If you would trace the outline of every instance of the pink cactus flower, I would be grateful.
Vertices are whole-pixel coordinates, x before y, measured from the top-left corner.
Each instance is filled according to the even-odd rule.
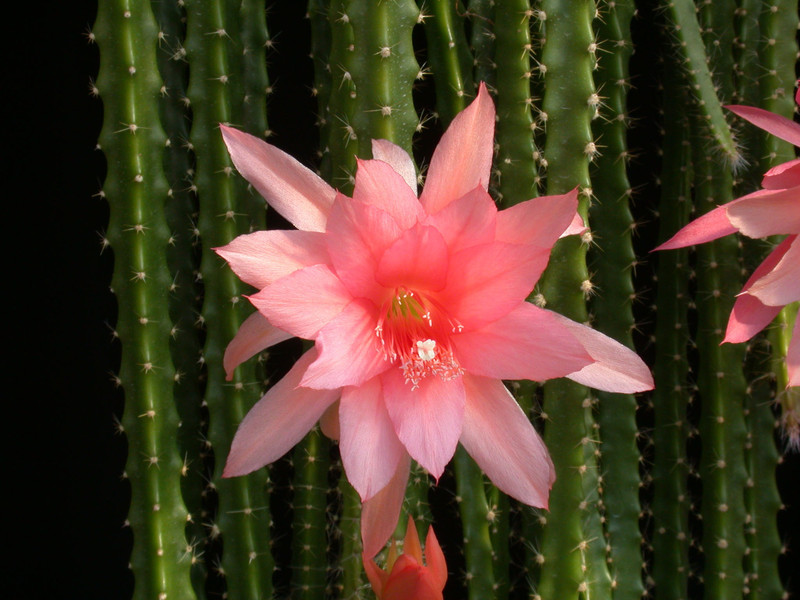
[[[555,472],[544,444],[501,380],[522,378],[538,381],[564,376],[599,389],[631,393],[653,388],[649,370],[635,353],[598,332],[524,301],[548,263],[551,248],[560,236],[584,231],[577,209],[577,192],[531,200],[499,212],[487,192],[493,148],[494,107],[483,85],[475,101],[455,118],[434,152],[426,184],[418,199],[414,162],[400,147],[380,139],[372,143],[373,160],[359,160],[352,199],[338,192],[286,154],[250,135],[222,126],[222,133],[236,168],[298,231],[261,231],[241,236],[217,251],[243,281],[261,290],[248,298],[259,311],[247,319],[225,353],[226,372],[263,349],[294,335],[316,343],[256,405],[240,424],[225,467],[225,477],[248,473],[281,457],[320,420],[324,433],[339,439],[345,474],[363,500],[362,535],[366,554],[375,556],[395,528],[413,458],[438,480],[460,442],[500,489],[528,505],[546,507]]]
[[[394,539],[390,547],[385,570],[379,568],[369,556],[364,556],[363,563],[368,578],[378,600],[443,600],[443,591],[447,577],[447,567],[443,553],[434,532],[433,527],[429,528],[426,538],[425,553],[426,564],[423,563],[423,553],[413,519],[410,515],[403,547],[403,552],[398,558]]]
[[[709,241],[738,231],[752,239],[781,234],[789,234],[755,270],[744,286],[734,303],[723,342],[739,343],[748,340],[770,323],[784,306],[800,299],[800,187],[800,158],[772,167],[764,176],[761,189],[716,208],[685,226],[656,250],[673,249]],[[725,107],[760,128],[796,146],[800,146],[800,125],[786,118],[758,108],[734,105]],[[800,319],[796,319],[787,355],[788,386],[800,386]],[[800,105],[800,88],[794,100]]]

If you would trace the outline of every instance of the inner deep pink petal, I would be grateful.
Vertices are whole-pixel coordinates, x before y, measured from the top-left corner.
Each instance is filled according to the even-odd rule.
[[[225,246],[214,250],[229,263],[232,269],[241,280],[256,288],[261,289],[294,271],[310,265],[328,263],[327,249],[323,233],[293,230],[268,230],[239,236]]]
[[[388,163],[403,179],[416,196],[417,192],[417,181],[416,168],[413,160],[405,150],[399,146],[387,140],[381,139],[372,139],[372,154],[374,159]]]
[[[522,410],[500,380],[466,375],[463,381],[467,398],[461,442],[463,446],[497,487],[507,494],[528,505],[547,508],[550,489],[555,479],[555,470],[544,443]]]
[[[234,369],[254,355],[271,346],[292,337],[290,333],[285,332],[272,325],[260,312],[256,311],[243,322],[236,334],[226,348],[223,359],[223,365],[226,372],[226,380],[231,381]]]
[[[493,151],[493,140],[495,121],[495,107],[486,89],[485,84],[481,83],[477,97],[469,106],[455,117],[438,144],[433,154],[428,175],[420,199],[428,214],[437,212],[453,201],[479,186],[488,189]]]
[[[402,230],[408,229],[424,216],[422,206],[416,196],[414,189],[410,188],[404,178],[387,163],[379,160],[358,160],[353,197],[353,199],[378,208],[391,215],[395,221]]]
[[[530,293],[549,260],[549,250],[529,245],[520,245],[495,242],[469,248],[451,255],[446,287],[439,294],[441,304],[447,308],[450,317],[463,325],[466,331],[473,330],[498,319],[517,307]]]
[[[385,251],[378,264],[375,276],[377,282],[388,288],[403,287],[414,289],[425,289],[431,291],[438,291],[445,285],[448,263],[448,249],[442,236],[434,227],[418,225],[407,230]]]
[[[329,230],[326,239],[329,255],[339,278],[353,296],[378,299],[384,289],[374,280],[378,262],[385,251],[403,232],[388,213],[374,206],[339,195],[328,219]]]
[[[377,309],[371,302],[361,299],[354,299],[316,335],[316,341],[319,357],[308,369],[300,385],[309,387],[333,389],[348,386],[359,386],[389,368],[392,364],[384,360],[375,331],[377,320]]]
[[[318,331],[342,311],[351,299],[351,295],[327,265],[314,265],[294,272],[280,279],[249,298],[254,305],[273,325],[294,335],[306,339],[314,339]]]
[[[766,189],[774,190],[775,189],[795,188],[800,186],[800,159],[795,159],[776,166],[767,171],[764,176],[762,182],[762,186]]]
[[[732,309],[723,342],[738,343],[749,340],[771,322],[780,310],[781,306],[767,306],[754,296],[746,293],[753,284],[772,271],[790,247],[792,241],[791,236],[780,243],[754,271],[748,279],[737,298]]]
[[[363,554],[370,559],[380,552],[396,528],[405,493],[410,470],[410,459],[407,453],[403,453],[393,477],[387,485],[370,499],[362,503],[361,522],[361,531],[363,547]]]
[[[317,175],[286,153],[251,135],[224,125],[220,125],[222,136],[237,170],[267,201],[276,210],[297,228],[302,230],[323,232],[325,229],[327,217],[335,197],[336,191]]]
[[[743,197],[726,205],[728,218],[731,224],[743,234],[753,238],[758,238],[781,234],[793,234],[800,233],[800,187],[780,190],[760,190]]]
[[[499,319],[475,331],[470,331],[452,336],[451,340],[459,363],[467,372],[477,375],[509,380],[526,379],[542,382],[553,378],[562,377],[579,370],[594,361],[580,342],[555,314],[523,301],[518,307]]]
[[[347,387],[343,388],[339,410],[340,432],[340,453],[347,478],[359,494],[363,501],[370,499],[389,483],[397,469],[400,459],[406,452],[395,432],[384,402],[380,379],[376,377],[358,387]]]
[[[727,209],[732,203],[728,203],[714,209],[692,221],[681,229],[671,238],[666,242],[656,247],[653,251],[680,248],[713,240],[736,232],[737,230],[729,221]]]
[[[277,383],[255,404],[242,421],[235,435],[222,477],[230,477],[247,474],[281,457],[300,441],[313,426],[328,407],[338,399],[341,390],[314,390],[298,386],[307,366],[316,359],[316,351],[312,349],[303,355],[285,377]]]
[[[797,235],[787,237],[784,243],[788,241],[789,247],[772,270],[756,281],[748,288],[747,293],[756,297],[765,304],[771,306],[783,306],[800,299],[800,242]]]
[[[427,217],[425,223],[434,226],[442,234],[451,254],[472,246],[488,243],[494,241],[497,216],[498,212],[494,202],[487,192],[481,187],[477,187],[465,195],[449,204],[442,210]]]
[[[498,213],[496,240],[516,244],[530,244],[544,248],[551,248],[554,244],[570,226],[575,218],[578,205],[578,192],[577,188],[565,194],[561,195],[538,197],[515,205]]]
[[[795,146],[800,146],[800,125],[789,119],[780,115],[755,107],[740,105],[729,105],[724,107],[758,127],[790,143]]]
[[[382,378],[385,402],[397,435],[411,456],[438,480],[455,451],[462,428],[465,401],[463,384],[460,377],[446,381],[432,375],[421,380],[417,389],[405,382],[401,368],[391,368],[383,373]]]

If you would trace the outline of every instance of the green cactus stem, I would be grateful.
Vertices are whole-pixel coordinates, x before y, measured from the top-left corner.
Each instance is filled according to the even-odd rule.
[[[181,496],[183,462],[175,442],[178,429],[178,418],[172,395],[175,375],[169,350],[171,323],[167,303],[172,280],[164,257],[169,237],[164,210],[168,188],[162,164],[165,135],[159,122],[158,109],[162,83],[158,76],[156,55],[158,27],[149,6],[120,0],[101,4],[94,34],[103,54],[97,87],[104,102],[104,127],[99,141],[107,156],[108,172],[103,191],[111,209],[107,238],[114,251],[115,266],[112,284],[120,307],[116,331],[122,345],[122,360],[118,380],[125,391],[125,407],[122,425],[129,442],[125,475],[131,485],[131,505],[127,522],[133,531],[134,543],[130,563],[134,576],[134,599],[159,598],[188,599],[195,598],[190,581],[191,558],[184,532],[189,515]]]

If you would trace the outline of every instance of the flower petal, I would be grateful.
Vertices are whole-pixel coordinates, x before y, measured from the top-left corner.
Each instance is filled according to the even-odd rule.
[[[460,377],[446,382],[435,376],[430,376],[421,380],[417,389],[412,389],[411,384],[405,382],[402,371],[397,367],[386,370],[382,377],[384,396],[389,415],[399,438],[414,459],[438,480],[455,451],[461,433],[465,400],[464,395],[464,387]]]
[[[326,221],[335,197],[336,192],[317,175],[286,153],[251,135],[224,125],[219,125],[223,138],[234,164],[241,175],[252,184],[273,208],[296,227],[302,230],[321,232],[325,230]]]
[[[776,166],[768,170],[765,174],[762,180],[762,186],[766,189],[782,189],[800,186],[800,159],[795,159]]]
[[[361,532],[364,557],[371,558],[379,553],[396,528],[405,493],[410,470],[410,457],[404,453],[390,482],[370,499],[362,503],[361,522]]]
[[[549,492],[555,479],[555,470],[544,443],[522,410],[500,380],[468,375],[464,375],[464,384],[467,398],[461,442],[466,450],[500,490],[528,505],[547,508]]]
[[[481,187],[476,187],[465,195],[449,204],[443,209],[428,217],[425,222],[435,227],[442,235],[450,252],[453,253],[469,247],[494,241],[497,216],[498,212],[494,202],[487,192]]]
[[[285,377],[277,383],[255,404],[242,421],[235,435],[222,477],[230,477],[247,474],[281,457],[302,439],[329,406],[339,398],[339,390],[314,390],[297,386],[307,367],[316,357],[316,351],[312,349],[303,355]]]
[[[729,222],[745,235],[754,238],[759,238],[779,234],[793,234],[800,233],[800,187],[781,190],[760,190],[726,204]]]
[[[554,313],[572,332],[580,340],[595,362],[574,373],[567,375],[568,378],[583,385],[604,391],[630,394],[653,389],[654,383],[650,370],[635,352],[609,337],[591,328]]]
[[[786,357],[788,374],[788,383],[787,387],[792,386],[800,386],[800,315],[795,320],[792,336],[788,348]]]
[[[399,146],[387,140],[381,139],[372,139],[372,155],[374,159],[388,163],[403,179],[416,196],[417,188],[417,177],[415,165],[413,160],[405,150]]]
[[[319,357],[308,369],[300,385],[317,389],[325,388],[329,389],[361,385],[387,369],[391,366],[379,349],[375,329],[377,321],[376,308],[369,302],[362,299],[357,299],[350,302],[341,312],[319,331],[316,337],[316,346],[319,352]]]
[[[551,248],[562,235],[568,235],[567,231],[575,222],[576,216],[580,221],[581,230],[575,233],[581,233],[584,229],[582,220],[576,213],[578,205],[578,189],[576,188],[566,194],[540,197],[525,201],[499,212],[497,218],[497,229],[496,240],[516,244],[529,244],[543,248]]]
[[[786,252],[771,271],[752,284],[746,293],[756,297],[763,303],[770,306],[784,306],[794,301],[800,300],[800,242],[797,235],[787,237],[784,243],[788,240],[790,246]]]
[[[278,280],[266,288],[248,297],[255,307],[275,326],[303,339],[314,339],[319,330],[340,313],[351,300],[351,296],[327,265],[314,265],[294,272]]]
[[[469,331],[452,336],[451,342],[460,365],[468,372],[477,375],[502,379],[527,379],[540,382],[550,379],[565,376],[586,366],[594,361],[581,343],[553,312],[539,308],[527,302],[523,302],[517,307],[499,319],[475,331]]]
[[[231,381],[234,369],[254,355],[271,346],[292,337],[292,335],[274,326],[259,312],[254,312],[242,324],[234,337],[225,349],[223,360],[223,364],[226,374],[226,380]]]
[[[225,246],[214,250],[228,262],[232,269],[241,280],[255,288],[262,289],[278,279],[306,266],[328,263],[327,249],[324,238],[324,234],[316,232],[289,230],[268,230],[239,236]]]
[[[391,215],[395,221],[402,230],[408,229],[424,216],[424,211],[416,196],[415,189],[410,187],[402,176],[388,163],[378,160],[358,160],[353,197],[354,200],[376,207]]]
[[[418,533],[413,519],[410,514],[406,530],[403,547],[403,554],[412,557],[419,566],[423,565],[423,560],[422,549]]]
[[[362,501],[370,499],[390,482],[405,451],[404,447],[397,437],[385,406],[380,379],[376,377],[359,387],[345,387],[342,392],[339,411],[341,437],[340,442],[340,452],[347,479],[360,495]]]
[[[339,403],[338,401],[333,404],[325,411],[320,419],[319,423],[322,433],[330,439],[338,441],[340,439],[339,408]]]
[[[448,249],[442,236],[433,226],[416,226],[406,231],[385,251],[378,264],[375,277],[378,283],[388,288],[393,288],[399,286],[437,291],[444,287],[447,275],[448,257]]]
[[[567,228],[559,237],[559,239],[565,237],[572,235],[581,235],[588,230],[588,227],[586,226],[582,216],[576,212],[570,224]]]
[[[382,600],[442,600],[442,591],[434,588],[425,568],[415,563],[406,554],[402,554],[398,559],[393,568],[384,590]]]
[[[485,84],[481,83],[477,97],[469,106],[455,117],[438,144],[433,154],[428,175],[420,199],[428,214],[433,214],[478,186],[488,189],[493,151],[493,140],[495,121],[495,109],[487,91]]]
[[[448,572],[446,561],[432,526],[430,525],[426,536],[425,555],[426,563],[433,586],[442,591],[446,584]]]
[[[737,297],[730,315],[725,336],[723,342],[738,343],[749,340],[771,322],[780,310],[782,306],[767,306],[754,296],[747,293],[750,287],[773,269],[788,250],[792,241],[791,236],[777,246],[753,272]]]
[[[759,108],[741,105],[728,105],[724,107],[763,130],[776,136],[790,143],[795,146],[800,146],[800,125],[787,118]]]
[[[677,232],[674,236],[664,243],[656,247],[653,251],[679,248],[707,242],[733,233],[737,231],[728,218],[727,209],[730,203],[716,208],[689,223]]]
[[[521,303],[533,289],[535,283],[548,263],[550,250],[529,245],[520,245],[495,242],[469,248],[451,255],[446,287],[439,293],[439,303],[447,308],[448,314],[462,324],[466,331],[477,329],[507,314]]]
[[[338,277],[354,297],[376,298],[384,290],[375,280],[375,273],[379,259],[385,251],[402,233],[394,219],[386,212],[374,206],[339,195],[329,217],[327,241],[328,251]]]

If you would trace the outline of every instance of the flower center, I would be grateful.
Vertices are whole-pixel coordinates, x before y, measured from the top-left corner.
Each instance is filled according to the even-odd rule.
[[[385,359],[397,363],[403,371],[405,381],[412,385],[412,389],[416,389],[423,378],[434,375],[446,381],[461,376],[463,372],[453,354],[450,347],[450,336],[463,328],[460,324],[448,318],[441,307],[433,300],[418,292],[404,288],[397,288],[392,298],[384,304],[381,310],[381,317],[375,329]]]

